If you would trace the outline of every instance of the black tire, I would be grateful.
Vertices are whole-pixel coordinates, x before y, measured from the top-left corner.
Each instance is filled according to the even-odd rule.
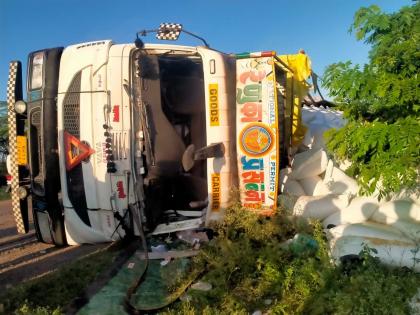
[[[56,246],[66,246],[67,244],[65,232],[64,221],[64,216],[61,216],[61,218],[57,218],[55,219],[55,224],[53,224],[54,222],[53,220],[50,220],[51,233],[52,235],[53,241]]]
[[[34,225],[36,236],[39,242],[50,244],[54,244],[53,242],[48,215],[46,212],[39,211],[35,208],[34,207],[32,208]]]
[[[53,244],[57,246],[66,246],[67,244],[65,233],[64,224],[64,218],[62,215],[62,208],[57,211],[52,211],[52,213],[57,214],[53,218],[46,210],[42,210],[37,206],[41,203],[35,200],[32,207],[34,223],[35,230],[37,238],[40,242],[49,244]]]

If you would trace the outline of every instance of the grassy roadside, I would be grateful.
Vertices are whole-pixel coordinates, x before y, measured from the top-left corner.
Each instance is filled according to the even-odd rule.
[[[195,258],[194,268],[204,274],[202,281],[212,284],[212,289],[206,292],[193,290],[187,291],[188,298],[178,302],[165,310],[164,314],[207,314],[251,314],[257,310],[265,314],[307,314],[324,315],[328,314],[343,315],[353,314],[386,315],[410,314],[409,301],[420,287],[420,274],[405,268],[388,268],[371,256],[375,249],[364,248],[355,262],[339,266],[332,265],[328,252],[328,245],[319,222],[305,222],[280,213],[270,218],[261,218],[248,211],[239,208],[228,210],[225,221],[214,228],[219,236],[202,249],[201,254]],[[288,245],[284,242],[297,234],[308,236],[300,243],[296,241]],[[313,247],[313,240],[318,245]]]
[[[94,253],[70,263],[62,268],[39,278],[34,279],[12,288],[0,295],[0,314],[14,314],[21,315],[32,314],[41,315],[52,314],[57,315],[62,314],[61,310],[75,298],[79,296],[88,285],[112,264],[118,253],[119,252],[113,248],[106,250],[102,250]]]
[[[263,218],[238,206],[228,210],[224,221],[219,223],[213,227],[217,237],[203,247],[199,255],[194,258],[191,272],[203,275],[201,280],[211,284],[213,289],[205,292],[190,290],[186,293],[188,298],[170,305],[162,314],[215,314],[250,314],[257,310],[270,314],[312,314],[319,315],[332,314],[336,315],[359,314],[396,315],[410,314],[409,301],[419,288],[420,274],[407,269],[394,269],[384,266],[371,256],[372,249],[366,248],[360,253],[358,263],[338,266],[332,265],[328,252],[328,245],[319,222],[310,222],[278,213],[269,218]],[[3,314],[30,315],[61,315],[64,307],[81,294],[87,286],[114,262],[117,253],[110,251],[96,253],[72,263],[56,272],[13,288],[0,297],[0,302],[4,305]],[[298,233],[302,236],[301,242],[284,243]],[[184,279],[176,288],[183,286]]]
[[[5,200],[11,199],[10,198],[10,194],[6,192],[6,186],[2,186],[4,187],[0,187],[0,201]]]

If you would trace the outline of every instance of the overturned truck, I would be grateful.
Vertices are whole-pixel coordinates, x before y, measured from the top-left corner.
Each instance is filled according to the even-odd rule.
[[[178,24],[162,24],[158,30],[140,31],[134,44],[115,44],[109,40],[84,43],[70,46],[40,50],[29,54],[27,66],[27,101],[23,101],[21,66],[19,61],[10,62],[8,99],[13,210],[19,232],[24,233],[29,230],[28,205],[29,195],[36,234],[39,241],[58,245],[107,242],[119,239],[127,235],[139,235],[142,229],[155,234],[166,233],[203,226],[223,216],[223,210],[229,205],[232,187],[239,187],[242,203],[248,208],[266,213],[276,208],[279,193],[279,170],[288,164],[291,147],[300,141],[304,133],[300,124],[300,102],[309,87],[305,80],[311,73],[309,58],[304,54],[278,56],[272,51],[257,53],[225,54],[210,48],[203,39],[204,45],[195,47],[163,44],[144,44],[139,36],[155,31],[158,39],[176,39],[182,31],[197,37],[186,31]]]

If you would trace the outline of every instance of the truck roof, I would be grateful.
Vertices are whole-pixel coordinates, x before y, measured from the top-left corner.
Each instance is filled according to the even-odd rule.
[[[200,46],[191,46],[172,44],[145,43],[144,49],[149,49],[167,50],[188,51],[197,51],[197,47],[200,47],[212,50],[217,51],[217,50],[207,47],[199,45]],[[79,43],[67,46],[66,49],[81,49],[96,46],[108,45],[119,46],[128,46],[135,47],[134,43],[115,43],[111,40],[107,39],[105,40],[93,41],[89,42]]]

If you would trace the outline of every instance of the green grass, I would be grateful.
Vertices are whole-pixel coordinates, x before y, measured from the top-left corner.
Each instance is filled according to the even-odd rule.
[[[160,312],[164,314],[249,314],[257,310],[274,314],[307,314],[322,315],[333,314],[337,315],[354,314],[391,315],[410,314],[408,301],[416,292],[420,283],[420,274],[407,269],[391,269],[381,264],[374,258],[370,256],[371,248],[365,248],[359,255],[360,260],[359,264],[336,266],[332,264],[328,252],[328,247],[321,224],[316,221],[310,222],[289,216],[280,212],[269,218],[262,217],[236,206],[228,210],[224,221],[217,224],[213,227],[218,236],[208,243],[193,260],[191,274],[199,274],[202,280],[212,284],[212,290],[204,292],[190,290],[186,293],[192,298],[189,302],[178,301]],[[33,315],[61,314],[60,310],[81,293],[86,286],[103,270],[108,266],[114,257],[112,253],[107,252],[96,254],[76,262],[54,273],[11,289],[0,299],[4,305],[4,314]],[[283,243],[297,233],[302,236],[302,242],[292,245]],[[190,279],[183,279],[173,291],[182,286]]]
[[[212,284],[213,289],[207,292],[193,291],[188,292],[191,298],[190,302],[179,302],[164,311],[165,314],[249,314],[257,310],[274,314],[323,314],[373,314],[387,315],[410,314],[408,301],[416,292],[420,283],[420,274],[406,269],[391,269],[381,264],[370,255],[370,248],[365,248],[360,254],[360,263],[350,266],[336,266],[331,263],[322,228],[319,222],[304,222],[279,213],[270,218],[262,218],[238,207],[228,211],[225,221],[215,227],[220,236],[204,248],[194,262],[194,269],[204,273],[203,280]],[[299,246],[285,246],[283,242],[298,232],[311,237],[319,244],[317,249],[304,243]]]
[[[14,314],[21,315],[32,314],[41,315],[52,314],[56,315],[61,314],[61,309],[68,304],[75,298],[79,296],[88,285],[102,272],[109,267],[116,256],[116,251],[107,251],[96,252],[86,257],[77,260],[58,270],[43,276],[13,287],[0,295],[0,303],[3,304],[0,314]]]
[[[6,192],[6,186],[2,186],[4,187],[0,187],[0,201],[2,200],[6,200],[10,199],[10,194]]]

